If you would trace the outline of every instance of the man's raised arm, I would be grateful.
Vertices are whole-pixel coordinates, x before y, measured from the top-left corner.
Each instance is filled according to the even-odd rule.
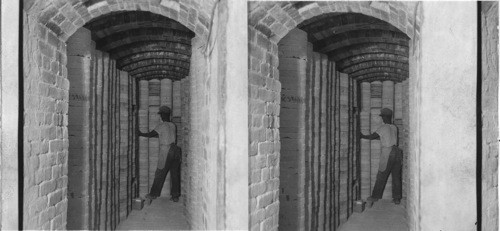
[[[154,130],[150,131],[152,132],[147,133],[143,133],[138,130],[138,135],[141,136],[150,138],[153,137],[158,137],[158,133]]]

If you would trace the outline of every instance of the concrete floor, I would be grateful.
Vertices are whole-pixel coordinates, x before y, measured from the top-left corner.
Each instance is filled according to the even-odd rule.
[[[391,201],[393,200],[386,199],[380,200],[374,204],[372,208],[366,208],[363,213],[358,213],[354,212],[348,220],[339,230],[342,231],[407,231],[408,229],[406,220],[405,215],[405,210],[403,206],[403,200],[401,205],[396,205]]]
[[[178,202],[172,202],[166,197],[161,197],[153,201],[151,205],[146,204],[142,210],[133,210],[126,220],[122,222],[118,225],[117,230],[188,230],[189,226],[183,213],[184,209],[183,206],[182,199]]]

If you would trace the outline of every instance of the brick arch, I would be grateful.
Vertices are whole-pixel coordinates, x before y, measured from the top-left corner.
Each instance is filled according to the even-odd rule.
[[[214,1],[198,0],[180,2],[164,0],[146,0],[139,2],[132,0],[113,1],[99,0],[90,0],[92,1],[78,0],[69,1],[65,0],[37,0],[26,3],[24,7],[29,15],[35,15],[39,23],[45,25],[63,41],[65,41],[78,29],[93,19],[113,12],[128,11],[145,11],[161,15],[179,22],[205,41],[208,36],[210,13],[209,11],[213,8]]]
[[[181,54],[185,56],[190,56],[190,50],[185,46],[179,46],[176,44],[165,42],[157,42],[149,41],[147,42],[139,42],[128,45],[127,49],[123,49],[109,50],[109,54],[113,54],[112,58],[119,60],[138,54],[148,52],[158,51],[159,52],[170,52],[178,54]]]
[[[138,75],[139,74],[154,71],[170,71],[175,72],[181,75],[187,76],[189,74],[188,70],[182,68],[178,66],[170,65],[154,65],[150,64],[146,66],[141,66],[129,71],[129,75],[134,76]]]
[[[355,73],[363,71],[366,71],[373,68],[380,68],[385,67],[393,69],[398,69],[404,71],[408,71],[408,64],[406,63],[391,60],[387,60],[375,61],[369,60],[371,61],[362,62],[355,64],[344,69],[342,71],[349,74],[351,73]]]
[[[336,64],[340,69],[347,68],[353,65],[364,62],[369,61],[386,61],[384,60],[392,61],[408,63],[408,58],[409,57],[396,54],[384,53],[368,53],[364,54],[358,55],[353,55],[344,59],[337,61]]]
[[[153,65],[162,65],[173,66],[181,68],[187,71],[189,71],[189,63],[187,62],[181,61],[174,59],[167,59],[163,58],[159,58],[147,59],[131,63],[121,66],[121,69],[125,71],[132,71],[138,68]]]
[[[179,65],[188,67],[189,65],[189,56],[178,53],[161,51],[151,51],[153,52],[148,52],[138,53],[122,58],[119,60],[117,60],[117,64],[120,68],[125,66],[132,65],[137,62],[140,62],[148,60],[161,59],[167,59],[177,62],[178,64]],[[177,57],[177,56],[181,56],[182,57]]]
[[[352,56],[369,54],[378,53],[382,53],[403,56],[409,56],[409,51],[408,47],[390,43],[367,43],[365,44],[358,45],[351,47],[349,46],[340,48],[334,53],[330,56],[333,60],[338,61],[348,58]]]
[[[156,35],[150,34],[143,34],[123,36],[118,36],[122,34],[118,34],[117,36],[110,36],[97,42],[97,48],[106,51],[116,49],[126,46],[132,43],[153,41],[156,42],[160,42],[160,41],[173,43],[180,44],[178,45],[191,48],[189,39],[186,37],[174,36],[170,36],[165,33],[164,35],[161,31],[157,31]]]
[[[378,82],[388,81],[392,81],[396,83],[401,82],[402,80],[400,77],[396,76],[377,76],[373,77],[360,77],[356,79],[359,81],[365,82],[369,82],[369,83],[377,81]]]
[[[410,39],[413,38],[413,24],[414,20],[412,16],[412,9],[408,9],[406,5],[398,2],[380,3],[371,4],[370,2],[341,2],[334,1],[330,2],[318,2],[302,5],[291,3],[273,4],[265,4],[254,7],[250,6],[251,10],[249,20],[249,25],[262,33],[275,42],[280,41],[285,35],[304,21],[308,19],[326,14],[335,13],[357,13],[376,18],[386,22],[397,28],[403,33],[407,35]]]
[[[364,76],[369,75],[373,77],[378,76],[383,76],[391,74],[398,76],[400,76],[402,80],[406,79],[408,76],[408,71],[395,68],[387,67],[373,67],[375,68],[370,68],[365,70],[354,72],[350,74],[350,77],[356,79],[361,76]]]
[[[170,76],[170,79],[174,81],[177,80],[179,80],[185,77],[186,76],[179,73],[179,72],[167,70],[152,70],[148,71],[136,74],[132,76],[134,78],[144,80],[148,80],[154,77],[149,78],[149,76],[154,76],[155,78],[158,76],[162,76],[160,77],[162,78],[158,77],[160,79],[165,77],[163,76]]]

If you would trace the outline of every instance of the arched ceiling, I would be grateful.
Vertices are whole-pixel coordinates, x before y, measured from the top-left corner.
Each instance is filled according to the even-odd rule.
[[[195,35],[193,32],[181,24],[173,20],[166,17],[148,12],[138,11],[127,11],[110,13],[90,21],[84,26],[92,32],[92,38],[96,44],[96,49],[109,53],[111,58],[115,59],[117,67],[122,70],[127,71],[131,77],[143,79],[162,79],[166,78],[177,80],[186,77],[189,73],[191,50],[191,40]]]
[[[369,16],[357,13],[328,13],[308,19],[299,24],[298,28],[308,33],[308,41],[313,44],[314,51],[327,54],[331,60],[335,61],[338,70],[347,74],[351,77],[361,81],[373,81],[392,80],[398,82],[402,81],[408,78],[408,70],[409,38],[397,28],[382,20]],[[296,7],[303,7],[308,4],[301,2],[293,5]]]

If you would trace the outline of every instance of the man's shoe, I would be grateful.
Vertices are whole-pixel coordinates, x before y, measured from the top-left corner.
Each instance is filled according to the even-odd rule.
[[[393,199],[393,202],[397,205],[399,205],[401,203],[401,199]]]
[[[158,197],[152,196],[149,194],[147,194],[146,193],[145,198],[152,200],[156,199]]]
[[[176,202],[180,201],[179,200],[179,197],[173,197],[172,196],[171,201]]]

